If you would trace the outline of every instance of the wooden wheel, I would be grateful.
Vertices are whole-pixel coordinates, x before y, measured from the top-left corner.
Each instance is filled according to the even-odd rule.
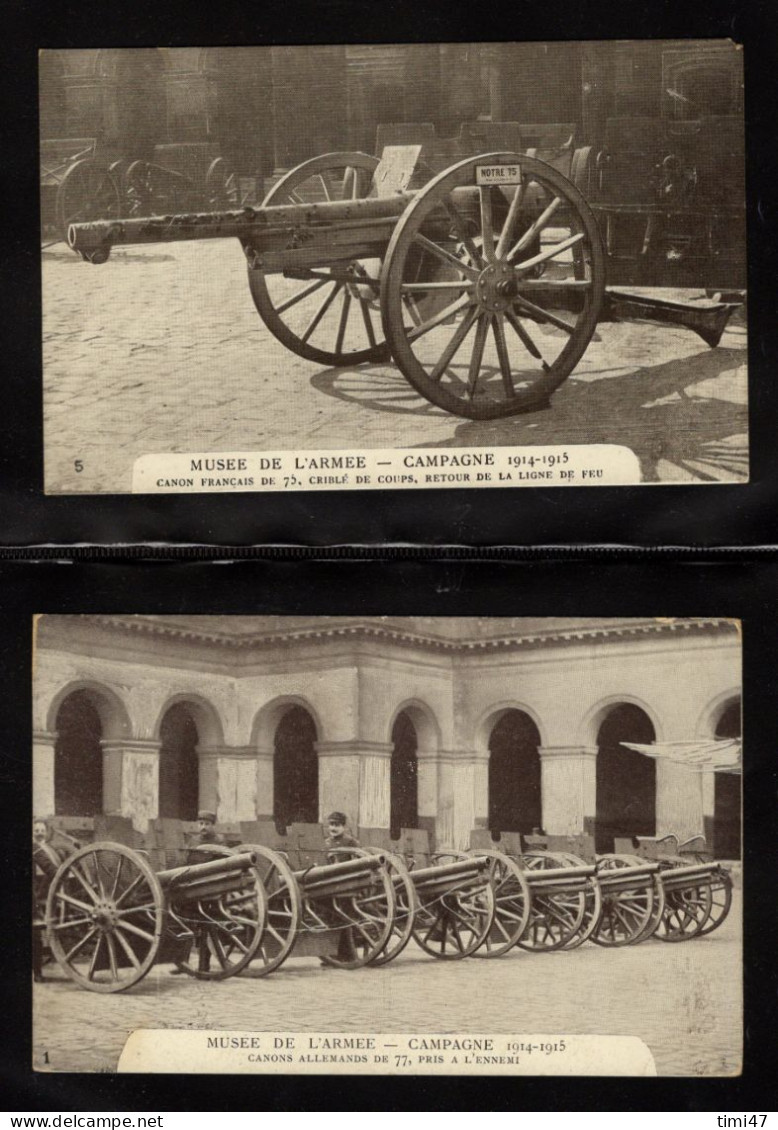
[[[125,991],[142,980],[154,963],[159,951],[164,921],[164,897],[158,879],[144,858],[120,844],[108,842],[86,846],[73,854],[59,869],[52,882],[47,899],[46,920],[47,938],[53,955],[67,976],[83,987],[95,992],[110,993]]]
[[[664,942],[679,942],[689,940],[701,934],[710,917],[712,909],[712,894],[709,880],[700,880],[680,889],[666,890],[664,911],[655,930],[655,936]]]
[[[566,379],[584,352],[595,329],[604,294],[604,254],[596,221],[584,198],[571,182],[543,161],[525,155],[499,153],[466,159],[434,178],[418,194],[402,216],[389,243],[381,280],[381,307],[384,330],[396,363],[416,390],[434,404],[458,416],[476,419],[503,417],[545,406],[551,393]],[[478,166],[509,167],[514,171],[510,188],[476,184]]]
[[[554,889],[545,891],[530,881],[529,888],[531,897],[529,918],[526,929],[516,943],[518,947],[530,951],[550,952],[564,948],[574,941],[583,926],[587,908],[587,891],[583,884],[577,884],[578,889]],[[570,866],[555,858],[553,853],[541,852],[536,855],[526,854],[522,859],[528,871],[558,870],[562,866]]]
[[[250,265],[248,272],[249,283],[255,306],[269,331],[291,351],[309,360],[331,366],[352,365],[389,358],[389,351],[384,341],[378,316],[379,262],[370,260],[302,269],[286,275],[269,273]],[[329,154],[307,161],[282,177],[265,198],[262,207],[364,198],[369,191],[372,175],[379,162],[377,158],[356,152]]]
[[[55,209],[57,228],[62,238],[66,238],[69,225],[101,219],[118,219],[121,213],[121,199],[118,184],[111,172],[95,158],[86,157],[70,165],[57,189]]]
[[[731,907],[733,886],[731,876],[727,871],[720,869],[710,882],[711,906],[707,920],[696,936],[703,936],[712,932],[720,926],[727,917]]]
[[[584,891],[584,911],[581,923],[573,936],[559,948],[566,950],[571,950],[577,948],[590,938],[598,924],[602,909],[602,893],[596,875],[586,879]],[[572,853],[556,852],[544,854],[557,861],[559,866],[579,867],[585,865],[585,861]]]
[[[205,182],[205,190],[208,209],[212,211],[227,210],[240,207],[242,203],[239,183],[235,173],[229,167],[223,157],[217,157],[211,162],[206,173]]]
[[[382,853],[386,861],[386,865],[394,886],[396,907],[390,935],[383,949],[372,961],[371,965],[384,965],[396,958],[406,947],[412,936],[416,912],[419,904],[414,885],[404,861],[400,856],[380,849],[367,849]]]
[[[258,868],[248,868],[240,880],[223,893],[182,901],[173,894],[169,911],[172,933],[182,931],[194,938],[187,959],[175,961],[180,971],[201,980],[222,980],[239,973],[252,961],[263,939],[267,921],[267,901],[261,876]],[[235,854],[230,848],[210,843],[191,850],[190,861],[202,854],[204,862],[216,856],[230,856]]]
[[[324,964],[345,969],[356,969],[375,962],[384,952],[391,939],[397,907],[395,886],[387,866],[382,866],[370,874],[358,890],[338,895],[332,895],[324,899],[306,898],[306,909],[315,923],[324,923],[339,934],[336,953],[321,957]],[[372,854],[362,849],[346,849],[351,857]],[[336,853],[342,858],[346,851]]]
[[[454,880],[443,893],[437,893],[428,898],[421,894],[413,932],[414,941],[427,953],[441,960],[458,960],[474,954],[485,941],[492,927],[495,913],[495,894],[487,872],[475,879]]]
[[[531,895],[526,879],[521,869],[513,859],[498,850],[486,849],[473,849],[468,854],[475,857],[484,856],[489,859],[488,876],[494,892],[495,910],[493,923],[481,947],[473,955],[480,958],[499,957],[515,946],[527,927],[530,915]]]
[[[256,866],[264,887],[267,903],[267,924],[261,943],[255,953],[251,972],[263,977],[279,968],[291,953],[301,928],[302,914],[302,900],[296,879],[288,863],[281,854],[259,844],[244,844],[237,850],[254,852],[257,857]]]
[[[598,870],[601,876],[602,900],[602,909],[598,923],[591,936],[593,942],[608,949],[641,942],[655,932],[661,919],[665,903],[664,889],[658,873],[654,872],[636,874],[633,879],[622,880],[616,884],[608,884],[607,873],[615,871],[629,871],[630,867],[640,865],[641,860],[615,854],[598,858]]]

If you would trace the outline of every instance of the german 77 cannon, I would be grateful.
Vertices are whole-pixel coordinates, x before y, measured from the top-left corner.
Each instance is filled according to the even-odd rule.
[[[46,937],[53,955],[67,976],[86,989],[104,994],[125,991],[143,979],[155,963],[173,962],[184,972],[201,979],[220,980],[240,972],[251,961],[261,943],[267,922],[267,902],[254,855],[248,852],[154,872],[144,855],[115,842],[89,844],[68,858],[54,876],[48,894],[45,923]]]
[[[606,287],[607,254],[594,213],[577,187],[553,167],[528,154],[499,152],[466,158],[416,188],[411,186],[424,177],[417,147],[387,147],[381,160],[361,153],[330,154],[309,160],[280,179],[259,208],[72,224],[67,235],[71,248],[92,263],[105,263],[113,246],[235,237],[245,250],[251,294],[265,326],[289,349],[313,362],[335,366],[383,361],[391,356],[414,389],[433,404],[456,415],[474,419],[490,419],[542,408],[580,361],[599,321],[632,318],[684,325],[715,347],[736,302],[682,303]],[[662,285],[643,274],[640,286]],[[727,285],[709,278],[705,285]]]

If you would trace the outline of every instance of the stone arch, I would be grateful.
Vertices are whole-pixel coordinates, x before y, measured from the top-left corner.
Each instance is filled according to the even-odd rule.
[[[275,733],[279,723],[291,707],[300,706],[310,714],[314,722],[319,742],[325,741],[326,737],[319,713],[306,697],[294,694],[278,696],[262,706],[255,715],[251,728],[250,745],[264,752],[272,750],[274,745]]]
[[[401,710],[396,716],[391,730],[392,751],[390,761],[390,831],[393,839],[398,839],[402,828],[415,828],[419,826],[418,798],[418,755],[419,741],[417,729],[409,710]]]
[[[539,726],[527,711],[511,707],[499,711],[491,716],[487,738],[488,760],[487,781],[488,825],[492,832],[515,832],[530,833],[542,825],[542,799],[540,749],[542,742]]]
[[[473,748],[484,758],[489,757],[489,741],[493,728],[508,711],[514,710],[525,714],[534,724],[537,729],[541,739],[540,744],[545,744],[544,731],[544,726],[539,714],[533,707],[517,699],[515,700],[504,700],[490,706],[479,718],[475,726]]]
[[[656,727],[644,707],[628,700],[613,701],[595,716],[599,719],[594,743],[597,747],[595,848],[600,852],[614,851],[616,838],[633,838],[640,835],[649,836],[656,834],[656,760],[629,748],[624,743],[652,744],[657,738]]]
[[[159,711],[153,732],[154,739],[159,740],[162,721],[172,706],[179,704],[187,705],[198,731],[198,744],[200,748],[219,748],[225,745],[223,725],[218,711],[209,700],[196,693],[181,692],[170,696],[164,703]]]
[[[741,704],[741,693],[739,688],[732,688],[719,694],[709,701],[700,713],[696,727],[696,736],[702,738],[715,737],[717,727],[727,711],[736,704]]]
[[[639,695],[616,693],[598,700],[587,712],[580,726],[579,739],[582,746],[596,746],[598,733],[602,723],[615,706],[624,704],[637,706],[650,719],[654,732],[656,741],[661,741],[664,737],[662,724],[656,709]]]
[[[392,733],[398,718],[402,714],[407,715],[415,729],[418,741],[417,753],[421,757],[433,755],[439,751],[442,745],[442,736],[441,729],[434,711],[422,700],[417,698],[409,698],[400,703],[394,710],[389,721],[387,732],[387,741],[392,742]]]
[[[159,816],[190,821],[196,819],[200,797],[200,764],[198,753],[202,739],[197,717],[203,718],[202,706],[180,696],[176,701],[169,702],[161,715],[159,723],[159,739],[160,743],[158,773],[159,786],[158,807]]]
[[[52,699],[48,709],[45,729],[50,732],[57,732],[56,719],[61,705],[72,693],[85,691],[99,715],[102,728],[102,736],[103,740],[127,737],[131,736],[133,730],[128,709],[120,695],[112,688],[97,681],[80,679],[71,681],[58,691]]]

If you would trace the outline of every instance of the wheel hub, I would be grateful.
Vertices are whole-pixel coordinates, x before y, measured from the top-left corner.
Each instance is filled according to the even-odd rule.
[[[516,270],[509,264],[504,262],[494,262],[486,266],[477,280],[475,293],[481,307],[490,312],[500,312],[511,306],[518,294],[518,286]]]
[[[115,903],[110,900],[102,900],[98,901],[92,914],[92,918],[96,926],[103,930],[111,930],[116,926],[119,917]]]

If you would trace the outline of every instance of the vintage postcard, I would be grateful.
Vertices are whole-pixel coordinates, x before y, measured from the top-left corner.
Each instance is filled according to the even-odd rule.
[[[724,39],[580,42],[384,44],[298,47],[46,49],[39,55],[45,492],[50,493],[294,491],[742,482],[748,479],[743,50]]]
[[[739,621],[721,618],[496,618],[49,614],[36,618],[34,685],[34,1064],[37,1071],[728,1076],[740,1074],[743,1051],[741,813],[741,633]]]

